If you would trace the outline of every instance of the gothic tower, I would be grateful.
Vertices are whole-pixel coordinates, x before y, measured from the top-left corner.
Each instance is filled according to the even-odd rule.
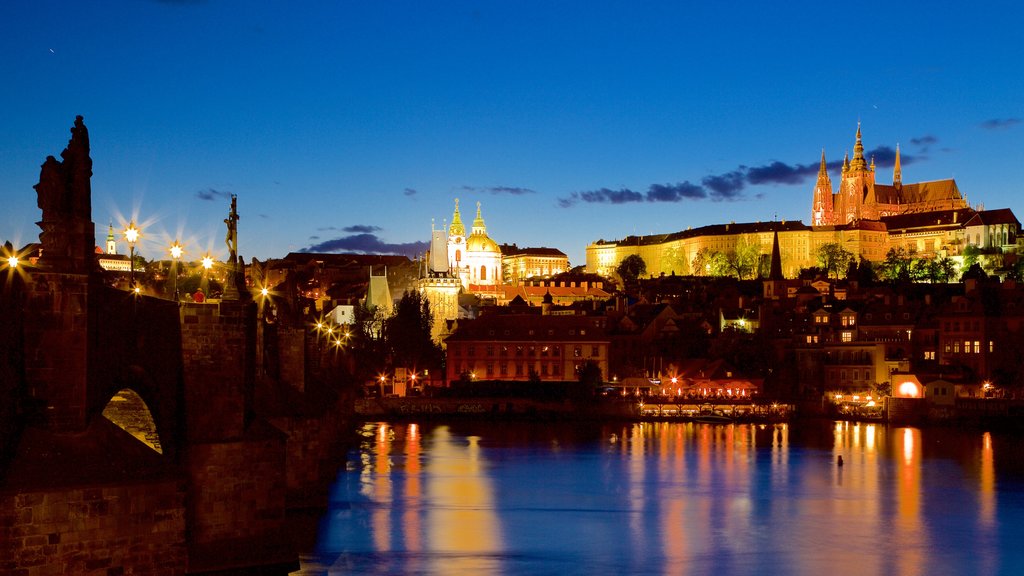
[[[814,190],[812,210],[812,226],[819,226],[832,224],[834,220],[833,201],[833,193],[831,181],[826,168],[825,151],[822,149],[821,161],[816,185]]]
[[[873,165],[869,167],[864,156],[864,148],[862,143],[860,123],[858,123],[853,157],[843,175],[839,193],[842,198],[843,211],[836,213],[836,224],[847,224],[858,219],[875,219],[879,217],[875,208],[876,201],[874,193],[874,169]]]

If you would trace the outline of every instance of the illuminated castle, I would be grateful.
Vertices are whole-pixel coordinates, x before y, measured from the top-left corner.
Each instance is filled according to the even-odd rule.
[[[860,127],[858,123],[853,160],[847,155],[844,159],[838,192],[833,193],[832,184],[826,169],[825,154],[822,150],[820,167],[813,195],[811,225],[819,226],[850,224],[860,220],[879,220],[883,217],[911,213],[947,211],[968,208],[953,179],[907,184],[902,184],[900,154],[897,144],[892,185],[876,184],[874,159],[868,164],[865,158]]]

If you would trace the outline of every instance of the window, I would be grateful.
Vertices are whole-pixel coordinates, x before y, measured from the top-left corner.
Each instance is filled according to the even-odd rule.
[[[543,357],[544,357],[548,356],[549,348],[548,346],[544,346],[541,349],[541,353],[539,354]]]
[[[509,350],[508,346],[501,346],[500,349],[500,355],[503,356],[507,356]]]
[[[467,351],[467,355],[470,356],[474,356],[475,354],[475,347],[473,346],[468,346]]]
[[[581,329],[579,333],[581,336],[585,336],[586,335],[586,331],[585,329]]]
[[[923,356],[924,360],[934,360],[935,358],[935,352],[933,351],[925,351]]]
[[[599,346],[595,345],[593,345],[591,351],[591,357],[598,357],[599,355]]]
[[[508,367],[507,363],[502,362],[500,365],[500,374],[505,377],[508,373]]]
[[[575,346],[574,349],[574,357],[578,357],[576,358],[582,357],[582,348],[579,346]]]
[[[973,343],[973,353],[978,354],[980,353],[980,341],[976,340]]]
[[[989,353],[992,353],[994,350],[994,341],[992,341],[990,340],[988,344],[988,349]]]
[[[965,340],[964,343],[964,347],[963,351],[965,354],[970,353],[970,341]]]
[[[479,277],[482,281],[487,279],[487,272],[486,267],[482,265],[480,268],[480,273]]]
[[[517,345],[515,351],[515,356],[520,357],[523,355],[523,350],[524,352],[523,346],[519,345]]]
[[[552,355],[556,357],[560,356],[560,348],[557,346],[553,346],[551,350]]]
[[[490,345],[489,345],[487,346],[486,347],[486,356],[490,357],[494,356],[494,347]]]
[[[848,331],[843,331],[841,335],[842,342],[851,342],[852,340],[852,332]]]
[[[960,345],[959,341],[955,341],[953,344],[953,353],[955,354],[959,354],[960,352]]]

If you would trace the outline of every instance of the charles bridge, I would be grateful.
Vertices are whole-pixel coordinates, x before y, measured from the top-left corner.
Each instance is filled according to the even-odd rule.
[[[41,215],[41,258],[28,270],[23,266],[4,269],[0,332],[0,575],[85,574],[183,574],[261,566],[294,567],[299,549],[312,547],[315,529],[296,529],[295,510],[322,508],[327,489],[340,464],[351,402],[308,369],[317,350],[304,329],[276,329],[272,351],[258,344],[258,307],[237,275],[220,302],[186,303],[139,295],[105,285],[95,259],[90,182],[92,171],[87,128],[78,116],[60,160],[47,157],[36,188]],[[273,361],[273,375],[262,368]]]

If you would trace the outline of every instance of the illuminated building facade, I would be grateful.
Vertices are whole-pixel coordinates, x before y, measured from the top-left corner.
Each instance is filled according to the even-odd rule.
[[[528,314],[488,314],[473,320],[461,321],[458,329],[446,340],[447,376],[449,383],[467,376],[476,380],[528,381],[532,376],[544,381],[576,381],[580,370],[586,362],[592,361],[600,368],[602,376],[608,374],[609,341],[605,328],[606,318],[601,316],[571,316]]]
[[[729,253],[744,247],[754,247],[764,259],[772,251],[772,235],[777,231],[784,277],[794,278],[801,269],[817,265],[817,251],[822,244],[836,243],[855,256],[873,262],[881,262],[891,248],[902,248],[918,257],[960,257],[967,245],[1003,254],[1016,252],[1020,224],[1010,209],[978,210],[969,207],[953,179],[907,184],[902,183],[900,154],[897,148],[892,185],[875,182],[875,165],[864,157],[859,125],[853,159],[844,160],[839,188],[834,193],[823,154],[813,194],[810,226],[797,221],[716,224],[668,234],[629,237],[613,241],[598,240],[586,248],[586,272],[612,276],[619,263],[629,255],[643,257],[649,275],[708,275],[711,269],[695,269],[701,251]]]

